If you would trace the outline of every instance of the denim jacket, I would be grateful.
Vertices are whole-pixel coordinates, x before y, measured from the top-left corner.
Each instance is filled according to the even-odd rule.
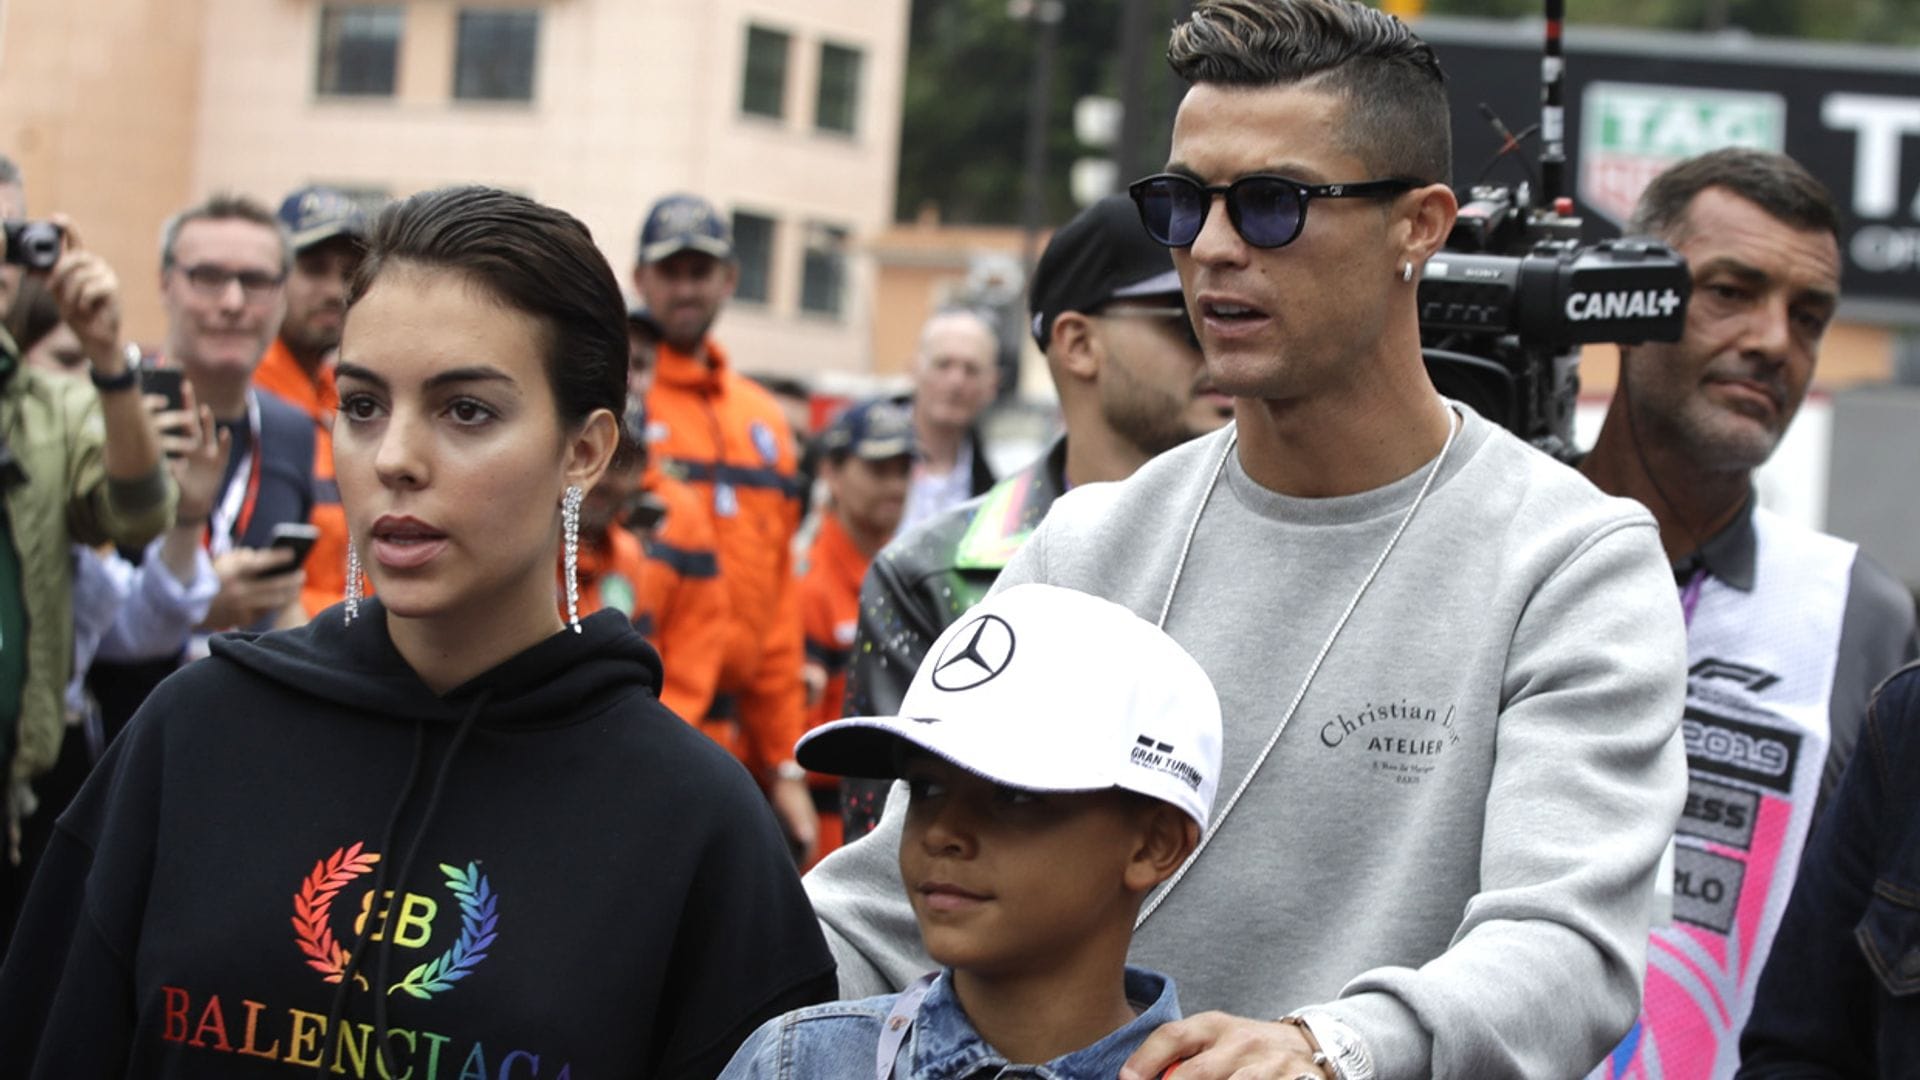
[[[1870,704],[1857,747],[1829,804],[1807,844],[1794,891],[1773,944],[1741,1042],[1740,1078],[1911,1077],[1920,1066],[1920,664],[1908,666],[1884,683]]]
[[[977,1075],[1038,1080],[1114,1080],[1122,1064],[1159,1025],[1181,1018],[1176,991],[1171,978],[1130,966],[1125,973],[1125,996],[1141,1012],[1129,1023],[1090,1046],[1037,1065],[1012,1065],[981,1038],[968,1020],[952,990],[950,970],[936,978],[912,1018],[912,1026],[895,1057],[892,1080],[960,1080]],[[899,994],[826,1004],[792,1011],[759,1027],[739,1049],[721,1076],[722,1080],[843,1080],[877,1075],[876,1053]]]

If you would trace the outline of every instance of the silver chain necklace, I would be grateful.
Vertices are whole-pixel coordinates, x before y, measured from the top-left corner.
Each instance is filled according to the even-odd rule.
[[[1213,838],[1222,830],[1227,818],[1248,789],[1277,744],[1338,637],[1424,501],[1463,424],[1458,414],[1448,405],[1449,434],[1395,530],[1324,641],[1287,708],[1252,765],[1196,847],[1171,878],[1146,902],[1136,920],[1136,931],[1152,915],[1196,863]],[[1203,514],[1237,445],[1237,429],[1229,437],[1190,524],[1157,621],[1163,631]]]

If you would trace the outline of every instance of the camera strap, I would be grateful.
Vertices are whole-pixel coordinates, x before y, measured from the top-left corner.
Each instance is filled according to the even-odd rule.
[[[1254,781],[1291,720],[1335,642],[1424,501],[1464,423],[1452,402],[1443,402],[1449,418],[1449,433],[1401,520],[1318,651],[1300,685],[1256,759],[1190,855],[1169,880],[1159,887],[1143,906],[1135,922],[1136,931],[1148,919],[1196,863],[1214,836],[1223,828],[1227,818]],[[1156,625],[1165,630],[1172,603],[1204,513],[1237,446],[1237,429],[1230,436],[1194,513],[1177,562]]]
[[[256,393],[250,389],[246,396],[248,408],[249,440],[247,449],[229,481],[221,498],[210,514],[205,539],[205,547],[211,557],[217,557],[230,551],[247,530],[256,509],[261,485],[261,415]]]

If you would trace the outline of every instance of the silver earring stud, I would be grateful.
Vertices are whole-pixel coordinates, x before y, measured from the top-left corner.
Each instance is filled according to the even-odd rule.
[[[1403,268],[1401,277],[1403,282],[1408,283],[1412,283],[1414,276],[1414,267],[1411,261],[1407,261],[1403,263]]]
[[[579,591],[578,582],[578,555],[580,508],[584,498],[584,490],[576,485],[569,485],[565,491],[563,501],[564,564],[569,623],[575,634],[582,633],[578,610]]]

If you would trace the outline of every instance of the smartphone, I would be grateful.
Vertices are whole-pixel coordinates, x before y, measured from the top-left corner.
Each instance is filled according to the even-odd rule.
[[[319,528],[306,522],[287,522],[275,526],[271,536],[270,549],[287,549],[294,552],[294,558],[290,563],[264,572],[261,576],[268,577],[291,573],[301,567],[319,536]]]
[[[179,368],[142,367],[139,372],[140,389],[144,395],[162,395],[167,401],[168,411],[178,411],[185,408],[183,385],[184,372]]]
[[[661,523],[667,511],[664,501],[653,495],[642,493],[631,501],[624,509],[625,513],[623,524],[629,529],[637,533],[644,533],[653,530]]]

